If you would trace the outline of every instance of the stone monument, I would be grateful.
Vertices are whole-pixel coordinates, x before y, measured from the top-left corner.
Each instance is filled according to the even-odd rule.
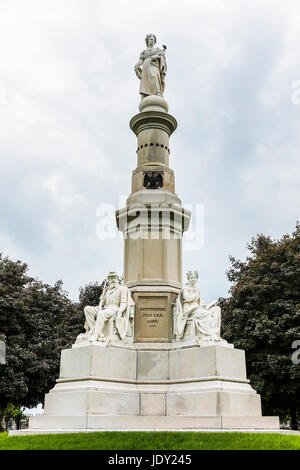
[[[220,337],[221,311],[215,301],[204,305],[197,285],[198,271],[188,271],[186,284],[182,287],[182,238],[189,225],[191,213],[183,208],[175,190],[174,171],[169,167],[170,155],[169,138],[178,126],[175,118],[168,113],[168,105],[164,97],[166,70],[166,46],[156,47],[156,37],[151,34],[146,37],[146,47],[135,67],[135,72],[140,81],[140,112],[131,119],[130,128],[137,137],[137,165],[132,174],[131,192],[124,207],[116,212],[117,227],[124,235],[124,283],[120,283],[116,272],[110,272],[98,305],[85,307],[85,333],[80,334],[71,349],[62,350],[60,374],[55,387],[45,396],[45,415],[30,417],[29,433],[54,431],[143,429],[147,430],[170,429],[279,429],[279,417],[262,417],[260,397],[247,380],[244,351],[236,349]]]

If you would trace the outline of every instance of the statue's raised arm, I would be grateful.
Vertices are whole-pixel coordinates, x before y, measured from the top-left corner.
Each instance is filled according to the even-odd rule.
[[[146,40],[147,49],[141,52],[139,61],[136,64],[134,68],[137,76],[140,80],[140,88],[139,92],[142,100],[147,96],[154,95],[163,96],[165,85],[165,77],[167,68],[165,55],[166,47],[165,45],[162,49],[155,47],[156,41],[156,35],[150,34],[146,36],[145,42]]]

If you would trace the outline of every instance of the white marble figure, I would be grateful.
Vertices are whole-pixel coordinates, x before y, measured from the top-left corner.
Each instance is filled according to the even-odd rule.
[[[196,285],[198,278],[198,271],[188,271],[187,276],[188,282],[182,289],[177,298],[175,309],[176,327],[176,340],[183,340],[187,322],[191,318],[193,321],[195,326],[196,336],[199,343],[209,341],[221,341],[226,342],[220,337],[221,315],[221,308],[216,305],[216,301],[206,305],[202,301],[200,297],[200,291]]]
[[[114,271],[109,271],[100,299],[99,306],[87,306],[84,308],[86,333],[80,334],[77,338],[76,343],[84,341],[108,343],[111,338],[104,335],[104,331],[106,324],[109,320],[113,321],[116,329],[121,340],[124,340],[127,334],[129,326],[129,322],[133,319],[134,313],[134,303],[129,290],[126,285],[120,284],[118,274]],[[113,333],[113,328],[111,330]]]
[[[147,47],[140,55],[140,58],[134,68],[137,76],[140,80],[140,88],[139,92],[142,100],[149,95],[156,95],[163,96],[165,85],[165,77],[167,68],[165,56],[166,45],[161,49],[157,47],[154,47],[156,43],[156,37],[152,34],[148,34],[145,39]]]

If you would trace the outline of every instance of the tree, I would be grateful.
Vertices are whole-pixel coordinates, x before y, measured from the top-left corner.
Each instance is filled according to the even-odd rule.
[[[1,256],[0,261],[0,331],[6,334],[6,366],[0,366],[0,408],[4,409],[11,403],[15,406],[33,407],[43,400],[44,393],[53,387],[58,374],[60,355],[60,350],[73,343],[73,335],[68,327],[69,319],[74,313],[73,305],[62,288],[62,282],[58,281],[54,286],[47,285],[27,275],[28,266],[20,261],[14,262]]]
[[[0,408],[0,431],[4,431],[9,421],[12,420],[20,421],[20,420],[23,415],[22,410],[18,407],[12,404],[13,403],[8,403],[6,407],[4,408]]]
[[[87,305],[98,305],[103,284],[91,283],[80,289],[79,302],[72,302],[64,290],[62,281],[57,281],[52,287],[28,275],[28,266],[20,261],[14,262],[0,254],[0,332],[6,334],[6,365],[0,365],[0,418],[9,410],[22,407],[32,407],[43,402],[45,394],[54,386],[59,373],[60,357],[61,350],[70,347],[74,342],[78,334],[83,331],[84,319],[83,308]]]
[[[84,287],[80,287],[79,292],[79,297],[78,308],[83,311],[85,306],[89,305],[94,306],[99,305],[99,300],[103,290],[104,282],[100,283],[96,282],[91,282]]]
[[[274,240],[261,234],[248,245],[251,255],[247,257],[245,263],[230,256],[231,268],[226,275],[232,284],[229,299],[219,299],[223,314],[222,329],[222,334],[225,339],[235,344],[236,347],[246,350],[246,354],[248,375],[254,387],[262,396],[262,402],[264,413],[278,414],[283,418],[288,415],[291,419],[292,428],[297,430],[297,419],[300,407],[300,366],[292,362],[293,342],[300,339],[300,225],[298,222],[295,232],[290,235],[283,236],[281,240]]]

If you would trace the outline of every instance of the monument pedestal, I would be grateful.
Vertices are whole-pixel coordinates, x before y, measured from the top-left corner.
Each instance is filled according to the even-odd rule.
[[[71,349],[62,351],[60,375],[54,388],[45,396],[45,415],[30,418],[29,432],[36,432],[47,429],[52,430],[122,430],[195,429],[279,429],[279,421],[277,417],[262,417],[260,396],[252,389],[246,376],[245,359],[244,351],[235,349],[226,343],[202,345],[177,343],[137,343],[133,344],[101,346],[97,343],[76,345]]]

